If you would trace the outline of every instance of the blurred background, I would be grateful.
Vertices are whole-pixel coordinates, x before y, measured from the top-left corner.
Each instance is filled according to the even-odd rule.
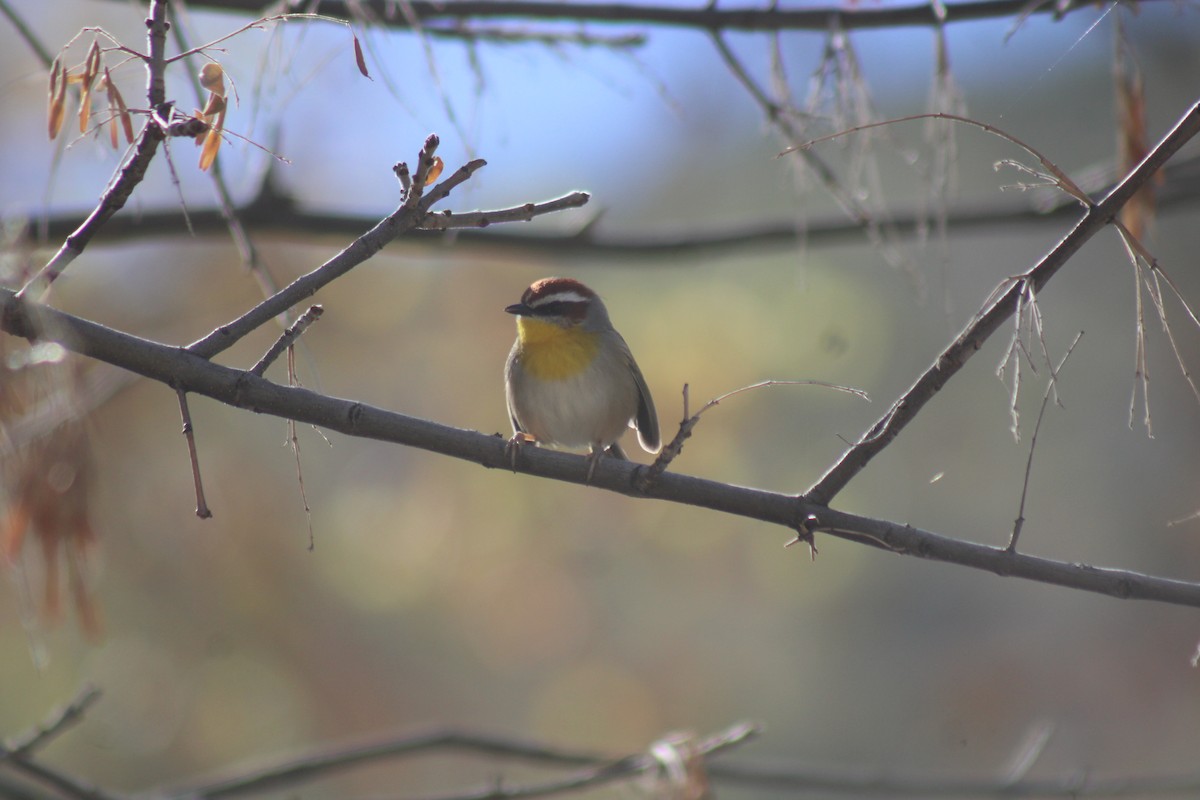
[[[713,731],[742,719],[762,722],[766,733],[731,758],[909,775],[1000,777],[1032,732],[1052,731],[1030,776],[1120,776],[1193,771],[1200,748],[1200,678],[1189,662],[1200,636],[1195,610],[1116,600],[883,553],[818,535],[815,562],[781,529],[732,517],[496,471],[415,450],[299,429],[313,550],[285,422],[192,398],[199,458],[214,519],[198,520],[176,400],[169,388],[143,380],[107,401],[88,422],[96,468],[87,507],[97,542],[90,574],[104,634],[91,641],[74,621],[36,623],[45,573],[32,541],[7,573],[0,601],[0,736],[23,732],[90,681],[105,693],[84,722],[45,750],[46,760],[108,790],[147,790],[326,743],[427,726],[459,726],[617,754],[640,750],[669,730]],[[803,492],[920,374],[1005,277],[1026,271],[1073,223],[1061,219],[899,242],[899,267],[863,237],[656,258],[560,256],[539,248],[395,244],[315,297],[326,309],[297,355],[305,386],[455,426],[508,435],[501,370],[515,331],[503,309],[536,277],[571,274],[599,291],[645,372],[668,438],[681,418],[685,382],[694,404],[761,379],[816,379],[864,388],[874,403],[812,387],[778,387],[740,395],[706,414],[673,470],[783,492]],[[598,239],[698,235],[839,217],[827,194],[775,155],[785,146],[703,33],[635,25],[589,26],[591,33],[647,33],[640,48],[478,44],[373,29],[362,36],[373,81],[359,76],[346,28],[295,22],[245,32],[214,51],[240,95],[225,126],[288,158],[286,166],[237,139],[219,154],[237,199],[253,198],[266,170],[304,208],[378,220],[399,202],[392,163],[413,162],[427,133],[439,132],[448,171],[477,156],[489,164],[442,206],[459,211],[512,206],[588,190],[588,206],[499,233],[592,231]],[[1200,579],[1200,520],[1167,525],[1196,511],[1200,412],[1156,320],[1147,316],[1152,438],[1135,410],[1135,280],[1118,238],[1105,231],[1076,256],[1038,299],[1054,359],[1084,330],[1038,436],[1021,547],[1029,553],[1186,579]],[[1021,441],[1010,433],[1010,389],[994,375],[1009,340],[1002,331],[834,503],[839,508],[1000,546],[1011,531],[1046,373],[1023,372]],[[955,25],[946,28],[950,64],[970,115],[1019,135],[1074,176],[1114,162],[1116,127],[1111,71],[1116,10]],[[262,296],[226,235],[188,236],[182,221],[171,235],[92,244],[57,285],[50,302],[70,312],[162,342],[187,344],[251,307]],[[0,29],[0,208],[8,222],[88,213],[117,162],[104,137],[77,140],[64,152],[45,138],[45,69],[6,21]],[[1195,99],[1200,17],[1173,3],[1148,2],[1123,20],[1145,82],[1148,137],[1155,142]],[[929,29],[852,33],[865,87],[882,118],[927,110],[936,54]],[[356,771],[305,788],[308,797],[388,790],[403,796],[462,791],[523,770],[467,757],[438,757]],[[15,1],[11,4],[52,52],[87,25],[144,48],[144,3]],[[1021,152],[972,128],[957,129],[957,206],[1029,202],[1000,188],[1028,178],[992,165]],[[918,121],[869,140],[893,212],[919,207],[931,152]],[[161,158],[122,215],[214,204],[190,142],[171,142],[179,187]],[[1165,210],[1147,240],[1186,298],[1200,303],[1195,208]],[[254,237],[279,284],[317,267],[351,238],[269,234]],[[804,99],[827,38],[797,31],[778,38],[789,85]],[[756,79],[769,83],[769,37],[730,33],[727,41]],[[185,24],[193,45],[246,25],[249,17],[192,11]],[[218,360],[251,366],[278,333],[266,327]],[[1176,338],[1189,369],[1200,363],[1200,336],[1173,304]],[[130,64],[118,76],[130,107],[139,105],[143,76]],[[819,152],[849,165],[858,145],[834,141]],[[176,71],[167,93],[193,103],[186,71]],[[21,256],[41,265],[58,244]]]

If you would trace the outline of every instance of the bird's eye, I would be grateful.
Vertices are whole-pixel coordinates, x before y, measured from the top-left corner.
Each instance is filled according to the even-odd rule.
[[[566,316],[569,304],[562,301],[553,301],[536,307],[536,311],[539,316]]]

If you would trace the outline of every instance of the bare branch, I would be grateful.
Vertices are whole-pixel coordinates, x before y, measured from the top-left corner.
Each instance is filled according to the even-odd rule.
[[[454,428],[348,400],[324,396],[299,387],[284,387],[245,372],[214,363],[188,350],[141,339],[17,297],[10,290],[0,289],[0,329],[21,337],[53,340],[73,351],[226,404],[326,428],[352,436],[398,443],[470,461],[490,468],[513,469],[504,437]],[[959,540],[907,526],[836,511],[809,499],[667,472],[645,491],[638,488],[637,474],[646,467],[614,459],[602,459],[596,466],[590,485],[634,497],[663,499],[781,525],[793,532],[806,524],[810,529],[894,552],[1121,598],[1135,598],[1200,607],[1200,584],[1011,553],[1002,548]],[[522,455],[519,472],[579,484],[587,484],[588,460],[585,456],[530,447]],[[889,412],[893,417],[906,412],[903,408]]]
[[[626,779],[656,769],[658,761],[649,753],[639,753],[617,759],[606,758],[594,754],[567,751],[511,738],[466,731],[441,730],[425,733],[399,736],[347,747],[317,751],[274,765],[175,793],[172,797],[198,800],[279,789],[347,768],[380,760],[438,751],[463,751],[540,763],[589,768],[554,784],[522,789],[489,789],[485,796],[498,798],[549,794]],[[698,743],[696,749],[705,755],[711,755],[747,741],[758,733],[758,727],[748,723],[739,723]]]
[[[409,0],[410,14],[418,23],[445,20],[512,18],[610,23],[634,23],[693,28],[705,31],[737,30],[744,31],[804,30],[825,31],[835,24],[845,30],[925,26],[1013,16],[1028,8],[1028,0],[978,0],[951,4],[927,3],[890,7],[873,7],[832,5],[821,8],[783,8],[764,2],[764,8],[722,8],[714,4],[697,3],[695,8],[591,2],[563,3],[527,0]],[[322,15],[347,20],[357,19],[358,9],[365,9],[389,26],[407,29],[413,24],[403,15],[387,14],[391,0],[322,0],[302,5],[306,9]],[[191,0],[190,7],[259,13],[270,4],[262,0]],[[1095,7],[1082,0],[1067,0],[1039,5],[1029,13],[1053,13],[1057,18],[1076,10]]]
[[[887,413],[868,430],[808,492],[809,499],[820,504],[826,504],[876,455],[883,450],[998,328],[1013,314],[1022,291],[1023,281],[1018,281],[978,315],[910,389],[901,396]],[[1086,242],[1113,219],[1121,208],[1133,195],[1175,152],[1200,131],[1200,102],[1192,106],[1176,125],[1133,171],[1099,203],[1091,206],[1079,222],[1026,276],[1035,292],[1040,290]]]
[[[119,795],[109,793],[88,785],[60,770],[45,765],[33,759],[35,751],[81,720],[86,712],[100,696],[99,689],[86,685],[66,706],[56,712],[44,723],[28,733],[0,746],[0,765],[25,778],[53,788],[59,796],[75,800],[119,800]],[[35,797],[41,799],[44,795],[30,792],[26,789],[21,793],[8,791],[8,782],[4,781],[0,786],[0,795],[16,798]]]
[[[10,758],[31,756],[35,751],[81,720],[86,712],[100,697],[100,690],[90,685],[85,685],[70,702],[57,711],[47,720],[33,730],[6,743],[0,749],[0,761]]]
[[[558,235],[466,230],[455,237],[454,248],[551,252],[559,256],[661,259],[676,265],[679,257],[714,258],[730,252],[795,248],[801,239],[794,220],[750,224],[713,231],[709,225],[701,232],[684,231],[643,236],[605,235],[594,227]],[[300,236],[357,236],[376,221],[362,216],[327,214],[303,210],[274,186],[269,173],[257,198],[234,210],[249,232],[283,232]],[[1053,225],[1074,217],[1079,206],[1074,200],[1050,205],[1008,201],[980,203],[957,202],[945,218],[946,230],[961,232],[1009,230],[1015,225]],[[1174,161],[1161,170],[1166,182],[1157,189],[1159,211],[1189,208],[1200,202],[1200,155]],[[119,215],[109,220],[103,232],[106,243],[182,234],[180,212],[145,210],[136,219]],[[802,237],[808,246],[863,242],[861,226],[839,215],[805,222]],[[214,209],[188,210],[196,235],[224,233],[228,226],[221,212]],[[890,224],[898,235],[920,236],[928,223],[924,210],[892,214]],[[79,225],[77,216],[49,217],[46,230],[50,239],[65,237]],[[443,240],[435,230],[412,230],[397,243],[402,247],[411,242],[426,250],[431,242]]]
[[[423,230],[442,230],[466,228],[484,228],[497,223],[529,221],[538,216],[584,205],[590,197],[587,193],[576,192],[553,200],[540,203],[527,203],[521,206],[505,209],[458,213],[448,211],[430,215],[421,222],[419,227]]]

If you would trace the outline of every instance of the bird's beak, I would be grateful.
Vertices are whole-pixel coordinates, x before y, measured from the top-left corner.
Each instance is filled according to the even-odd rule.
[[[532,315],[532,309],[523,303],[516,303],[508,306],[504,309],[506,313],[522,316],[527,316]]]

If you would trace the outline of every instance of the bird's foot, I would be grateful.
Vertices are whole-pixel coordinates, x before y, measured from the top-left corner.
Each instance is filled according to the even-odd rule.
[[[505,448],[506,455],[514,472],[517,470],[517,460],[521,446],[526,443],[531,443],[536,441],[533,437],[521,431],[517,431],[507,442]]]

